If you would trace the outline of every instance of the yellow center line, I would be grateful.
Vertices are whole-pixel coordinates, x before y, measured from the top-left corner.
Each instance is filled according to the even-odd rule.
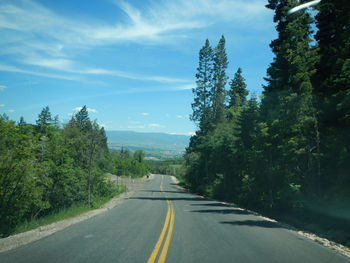
[[[173,205],[171,201],[167,199],[167,207],[168,205],[167,213],[162,231],[149,259],[148,259],[147,263],[154,263],[157,257],[160,248],[163,242],[165,235],[166,235],[165,241],[162,250],[158,259],[158,263],[163,263],[165,262],[170,243],[173,230],[174,226],[174,219],[175,215]],[[160,186],[161,191],[163,192],[163,175],[162,178]]]
[[[171,208],[171,214],[170,225],[166,239],[163,247],[162,251],[158,260],[158,263],[164,263],[166,258],[170,243],[173,230],[174,226],[174,219],[175,215],[173,205],[171,201],[168,202],[170,203],[168,203]]]
[[[170,221],[171,211],[169,207],[168,208],[167,215],[165,221],[162,231],[158,240],[156,244],[150,257],[147,262],[148,263],[153,263],[155,260],[157,256],[157,255],[162,243],[167,229]]]

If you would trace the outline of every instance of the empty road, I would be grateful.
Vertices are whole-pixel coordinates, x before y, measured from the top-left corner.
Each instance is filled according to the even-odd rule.
[[[52,235],[37,241],[10,251],[0,253],[0,262],[14,262],[18,263],[43,262],[147,262],[240,262],[244,263],[255,262],[263,263],[300,262],[330,263],[343,262],[350,262],[349,259],[335,252],[278,225],[233,206],[229,206],[222,203],[205,199],[182,191],[177,188],[168,176],[156,175],[153,180],[147,183],[131,197],[109,211],[67,228]]]

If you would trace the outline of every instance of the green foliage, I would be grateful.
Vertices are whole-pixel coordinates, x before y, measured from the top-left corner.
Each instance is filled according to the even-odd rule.
[[[350,198],[349,186],[350,154],[350,52],[350,33],[349,4],[344,0],[325,0],[320,3],[316,21],[318,29],[314,41],[310,24],[314,22],[307,10],[301,10],[291,15],[286,13],[300,1],[293,0],[269,0],[267,7],[275,12],[274,20],[278,35],[277,39],[272,41],[270,46],[275,56],[267,71],[266,83],[261,101],[253,97],[249,99],[244,78],[240,67],[230,82],[227,94],[229,98],[227,107],[222,99],[226,93],[226,78],[225,71],[228,64],[222,38],[214,51],[213,77],[210,83],[206,83],[206,87],[212,87],[211,93],[200,93],[198,86],[195,95],[195,104],[198,100],[198,94],[202,94],[201,101],[210,101],[211,118],[207,126],[199,125],[199,129],[191,139],[185,154],[185,172],[182,178],[186,185],[194,191],[215,197],[233,201],[244,206],[271,213],[282,212],[303,215],[308,213],[312,219],[317,214],[306,204],[313,203],[340,205]],[[204,117],[204,111],[195,111],[196,121]],[[224,111],[228,111],[227,118],[223,117],[218,118]]]
[[[17,226],[14,231],[15,234],[20,233],[34,229],[38,227],[48,225],[55,222],[77,216],[81,214],[85,213],[93,209],[99,208],[103,205],[110,200],[110,198],[118,194],[125,192],[126,190],[125,186],[120,185],[116,186],[117,185],[110,183],[103,184],[103,189],[101,189],[101,197],[96,198],[93,203],[93,206],[89,206],[85,203],[76,203],[67,208],[62,207],[55,212],[39,218],[33,218],[23,222]]]
[[[228,61],[225,46],[226,41],[223,35],[219,41],[219,42],[214,51],[213,79],[212,90],[211,92],[212,96],[212,124],[216,125],[224,121],[226,116],[226,109],[225,105],[226,99],[226,92],[225,88],[228,78],[226,74],[226,70],[228,65]]]
[[[212,112],[211,111],[212,102],[211,95],[212,88],[213,82],[213,71],[214,57],[213,51],[207,38],[204,46],[201,49],[199,53],[199,65],[197,69],[196,80],[196,88],[192,89],[194,96],[194,101],[192,105],[193,112],[191,116],[191,120],[197,122],[201,128],[205,130],[209,129],[208,125],[209,125]]]
[[[18,225],[25,221],[31,221],[73,206],[84,203],[91,206],[102,198],[110,198],[116,191],[115,186],[107,182],[104,175],[111,167],[106,135],[103,129],[99,127],[96,121],[91,122],[88,116],[86,107],[73,116],[71,121],[61,130],[57,116],[53,121],[48,106],[40,112],[36,125],[27,124],[22,117],[18,124],[10,120],[4,115],[0,117],[0,236],[6,236],[13,232]]]
[[[244,106],[246,102],[246,98],[248,94],[247,85],[245,84],[245,80],[242,75],[242,70],[243,69],[239,68],[238,69],[230,83],[230,88],[228,92],[229,98],[229,103],[228,107],[230,108],[232,107],[235,111],[238,107],[239,108]]]
[[[147,160],[148,165],[151,173],[156,174],[163,174],[172,175],[178,177],[183,175],[184,173],[184,159],[182,158],[175,158],[177,159],[162,160],[164,161],[156,160]]]
[[[120,174],[124,176],[141,177],[146,175],[149,173],[149,169],[148,164],[144,161],[145,155],[143,151],[141,150],[137,150],[133,153],[132,153],[127,149],[123,149],[119,150],[113,150],[111,151],[111,155],[113,166],[113,170],[114,174],[119,174],[118,170],[119,171],[123,174]]]

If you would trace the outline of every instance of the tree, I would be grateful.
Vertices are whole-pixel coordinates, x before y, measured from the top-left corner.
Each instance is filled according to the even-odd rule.
[[[211,47],[208,39],[207,39],[204,46],[201,49],[199,53],[199,64],[197,69],[196,80],[196,88],[192,89],[194,96],[194,101],[192,104],[193,113],[190,117],[191,120],[198,123],[200,129],[204,131],[208,131],[210,126],[211,114],[211,103],[212,105],[211,96],[211,91],[213,83],[213,51]]]
[[[230,108],[243,107],[245,104],[247,99],[246,98],[249,92],[248,92],[244,77],[242,75],[242,70],[243,69],[239,68],[238,69],[230,83],[230,89],[228,93],[229,97],[229,103],[228,107]]]
[[[350,7],[348,1],[344,0],[324,0],[318,5],[319,11],[316,17],[316,25],[318,29],[315,38],[318,44],[318,53],[320,58],[317,64],[317,71],[313,79],[315,86],[315,94],[318,104],[318,110],[320,121],[321,146],[323,168],[323,187],[330,192],[335,192],[339,195],[348,193],[348,189],[350,184],[348,173],[350,166],[350,78]]]
[[[91,130],[91,122],[88,113],[86,105],[84,105],[74,116],[72,119],[73,121],[81,131],[86,132]]]
[[[20,133],[18,127],[11,121],[0,118],[0,207],[0,236],[5,236],[12,232],[16,225],[22,222],[23,218],[30,216],[38,210],[49,205],[41,199],[43,189],[40,185],[41,178],[37,177],[34,165],[35,163],[35,153],[34,155],[35,139],[26,133]]]
[[[213,77],[213,81],[214,83],[212,87],[211,93],[212,98],[213,124],[216,125],[224,121],[226,113],[225,110],[225,105],[226,93],[225,86],[228,79],[226,74],[226,70],[228,65],[228,61],[225,46],[225,39],[223,35],[215,49],[214,54]]]
[[[21,116],[19,121],[18,124],[19,126],[23,126],[27,124],[26,123],[23,117],[24,116]]]
[[[52,119],[49,107],[47,106],[45,107],[44,107],[38,116],[38,119],[36,120],[37,128],[40,133],[46,133],[48,129],[48,128],[52,123]]]
[[[313,90],[311,79],[314,73],[314,65],[317,60],[315,49],[311,46],[310,27],[312,20],[309,14],[303,10],[291,15],[286,14],[298,1],[290,0],[270,0],[267,7],[275,11],[274,20],[277,24],[278,38],[270,44],[275,57],[267,71],[267,84],[264,88],[264,97],[262,101],[262,111],[264,120],[267,125],[270,139],[264,144],[269,147],[264,149],[269,164],[268,179],[271,183],[269,193],[271,206],[277,205],[288,206],[289,195],[292,191],[291,185],[295,184],[300,185],[305,181],[313,185],[313,192],[317,191],[317,183],[314,179],[318,174],[313,164],[316,161],[312,151],[317,148],[317,122],[312,94]]]
[[[143,151],[141,150],[137,150],[133,153],[135,154],[133,155],[135,160],[140,163],[144,160],[145,155]]]

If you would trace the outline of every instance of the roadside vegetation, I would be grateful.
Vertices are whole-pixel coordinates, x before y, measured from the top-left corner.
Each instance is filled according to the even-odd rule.
[[[145,153],[141,150],[137,150],[133,152],[127,149],[122,148],[121,150],[110,150],[110,154],[112,159],[113,171],[114,174],[120,176],[143,177],[149,173],[149,168],[146,161],[144,161]]]
[[[319,6],[319,11],[314,19],[308,11],[302,10],[291,15],[286,13],[295,5],[295,1],[269,0],[267,7],[275,12],[274,20],[279,37],[269,44],[275,56],[267,71],[266,82],[261,98],[256,98],[253,93],[249,96],[242,69],[238,68],[230,80],[226,72],[229,63],[226,52],[224,35],[214,48],[207,39],[199,54],[199,61],[196,77],[196,86],[193,90],[194,97],[192,119],[198,126],[197,134],[192,137],[185,155],[185,173],[182,179],[185,185],[194,191],[208,196],[235,202],[240,205],[287,221],[350,246],[350,66],[350,6],[342,0],[323,0]],[[311,29],[315,23],[317,30],[316,34]]]
[[[99,206],[123,190],[107,179],[106,172],[117,174],[119,169],[123,169],[126,175],[141,176],[148,172],[147,166],[143,161],[143,151],[132,153],[125,151],[117,152],[109,150],[107,146],[107,138],[103,127],[99,126],[97,122],[90,120],[86,106],[83,106],[80,111],[76,112],[68,123],[61,125],[58,116],[52,117],[49,107],[45,107],[39,115],[35,125],[27,123],[22,117],[19,122],[11,121],[5,114],[0,116],[0,237],[5,237],[15,232],[22,231],[36,225],[50,223],[54,220],[69,217]]]
[[[66,219],[74,217],[92,210],[100,208],[110,200],[114,196],[109,196],[103,197],[94,200],[94,201],[91,207],[87,203],[77,204],[73,204],[71,207],[62,209],[57,212],[42,217],[31,219],[30,221],[26,221],[17,226],[13,232],[13,234],[16,234],[24,232],[43,226]],[[126,187],[122,185],[114,186],[115,190],[114,195],[118,195],[126,191]]]
[[[147,160],[147,163],[149,167],[151,173],[156,174],[161,174],[172,175],[178,177],[179,177],[184,174],[184,164],[185,160],[182,158],[175,158],[177,159],[161,160]]]

